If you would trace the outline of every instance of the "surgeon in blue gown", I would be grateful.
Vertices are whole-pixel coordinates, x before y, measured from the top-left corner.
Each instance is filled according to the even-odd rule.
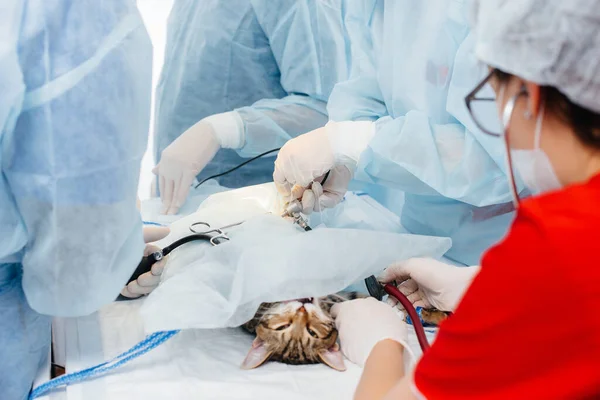
[[[146,147],[150,115],[152,47],[134,0],[2,0],[0,18],[0,400],[22,400],[27,398],[39,367],[49,362],[51,316],[79,316],[89,314],[116,298],[141,258],[144,248],[142,224],[135,204],[141,159]]]
[[[326,104],[335,83],[348,77],[349,51],[342,30],[341,0],[176,0],[168,21],[165,61],[156,95],[154,139],[157,178],[164,213],[175,214],[185,201],[195,177],[203,179],[233,168],[252,157],[281,146],[291,138],[324,125],[328,122]],[[228,175],[217,178],[221,185],[234,188],[272,181],[274,154],[255,161]]]
[[[345,30],[350,39],[352,56],[350,79],[335,86],[328,108],[331,121],[327,126],[289,141],[277,156],[274,180],[281,193],[289,199],[302,199],[304,211],[311,212],[334,206],[340,202],[352,178],[362,183],[373,196],[389,208],[400,213],[403,226],[412,233],[451,237],[454,245],[447,255],[458,263],[470,265],[478,264],[481,253],[504,234],[513,216],[510,191],[504,165],[502,141],[483,134],[469,118],[464,98],[487,72],[477,63],[472,51],[473,38],[468,30],[468,8],[464,0],[345,0],[343,6]],[[492,100],[487,111],[492,123],[499,123]],[[323,187],[317,182],[330,170],[329,178]]]

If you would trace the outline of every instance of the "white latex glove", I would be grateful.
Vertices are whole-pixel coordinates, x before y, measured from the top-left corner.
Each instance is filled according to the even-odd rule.
[[[220,144],[211,124],[201,121],[191,127],[166,148],[162,151],[160,161],[153,171],[159,178],[159,188],[161,200],[163,204],[163,214],[171,215],[176,214],[185,201],[195,178],[212,159],[220,148]]]
[[[287,202],[301,198],[304,214],[336,206],[342,199],[352,178],[361,154],[367,147],[374,134],[374,126],[372,122],[362,121],[358,122],[330,122],[324,127],[314,130],[289,141],[282,147],[275,162],[274,181],[279,192]],[[321,187],[320,183],[328,172],[330,172],[326,182]]]
[[[129,283],[121,292],[122,297],[135,298],[148,294],[157,287],[160,282],[161,275],[167,262],[168,256],[152,265],[151,271],[141,275],[138,279]],[[147,243],[144,251],[144,257],[161,249],[149,243],[157,241],[165,237],[170,233],[170,229],[167,227],[153,226],[144,226],[143,230],[144,240]]]
[[[390,339],[399,343],[412,354],[407,344],[408,335],[407,325],[403,320],[404,316],[386,304],[369,297],[335,304],[331,309],[331,313],[334,318],[339,334],[340,343],[343,354],[352,362],[363,367],[374,346],[382,340]]]
[[[332,208],[341,202],[348,188],[349,183],[352,178],[353,174],[348,167],[342,165],[333,168],[327,177],[327,179],[322,186],[321,183],[324,177],[320,178],[316,181],[312,182],[307,189],[303,190],[299,185],[294,193],[301,193],[302,212],[305,214],[310,214],[313,212],[320,212],[326,208]]]
[[[161,153],[161,162],[152,170],[158,177],[160,194],[163,205],[163,214],[175,215],[185,202],[191,186],[195,178],[213,158],[220,148],[239,149],[243,147],[245,142],[244,123],[240,115],[235,111],[208,116],[187,130]]]
[[[386,269],[378,279],[384,283],[395,281],[399,290],[408,297],[409,301],[416,307],[434,308],[444,311],[454,311],[472,281],[480,270],[480,266],[460,267],[447,264],[433,259],[423,258],[414,258],[406,261],[393,264]],[[390,297],[387,302],[392,305],[396,305],[399,309],[404,309],[394,298]]]

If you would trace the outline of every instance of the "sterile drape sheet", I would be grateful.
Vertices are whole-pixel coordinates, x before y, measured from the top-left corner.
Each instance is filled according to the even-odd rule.
[[[354,217],[370,205],[361,205],[360,198],[348,197],[336,214],[324,214],[312,232],[305,232],[290,221],[279,216],[283,205],[270,184],[217,194],[204,201],[196,212],[172,224],[172,234],[161,241],[160,245],[171,243],[176,239],[190,234],[190,225],[200,222],[207,223],[215,228],[245,221],[240,225],[225,230],[231,240],[215,247],[205,242],[188,243],[172,252],[160,286],[150,294],[141,311],[147,333],[169,330],[194,328],[209,329],[239,326],[251,319],[261,303],[327,295],[340,291],[373,274],[378,274],[391,263],[415,257],[441,257],[451,246],[451,239],[399,233],[394,233],[394,227],[378,226],[374,224],[376,212],[364,213],[370,215],[363,224],[357,223]]]

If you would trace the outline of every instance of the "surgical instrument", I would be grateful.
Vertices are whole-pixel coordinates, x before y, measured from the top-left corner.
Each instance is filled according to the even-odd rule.
[[[312,230],[305,219],[301,216],[302,210],[302,206],[301,201],[297,199],[287,203],[284,213],[280,217],[287,218],[292,218],[294,223],[298,225],[307,232]],[[324,185],[328,178],[331,171],[328,171],[324,176],[320,184]]]
[[[242,221],[227,225],[217,228],[212,229],[209,223],[203,222],[196,222],[191,224],[189,228],[192,233],[197,234],[202,234],[207,235],[213,233],[218,234],[211,237],[210,243],[214,246],[221,244],[218,242],[223,240],[227,241],[230,239],[223,230],[232,227],[238,226],[244,223],[246,221]],[[208,229],[208,230],[201,231],[197,230],[200,227],[204,227]]]
[[[302,206],[299,200],[293,200],[292,202],[288,203],[284,212],[280,217],[287,218],[292,218],[294,223],[298,225],[307,232],[313,229],[308,225],[307,221],[301,216]]]

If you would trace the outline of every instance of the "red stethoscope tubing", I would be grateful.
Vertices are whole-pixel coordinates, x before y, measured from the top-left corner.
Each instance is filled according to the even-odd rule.
[[[410,317],[415,330],[416,335],[420,346],[423,352],[425,352],[429,349],[430,345],[427,339],[424,328],[418,315],[415,308],[405,295],[400,292],[394,285],[390,284],[385,284],[383,288],[386,293],[391,296],[398,300],[402,305]]]

